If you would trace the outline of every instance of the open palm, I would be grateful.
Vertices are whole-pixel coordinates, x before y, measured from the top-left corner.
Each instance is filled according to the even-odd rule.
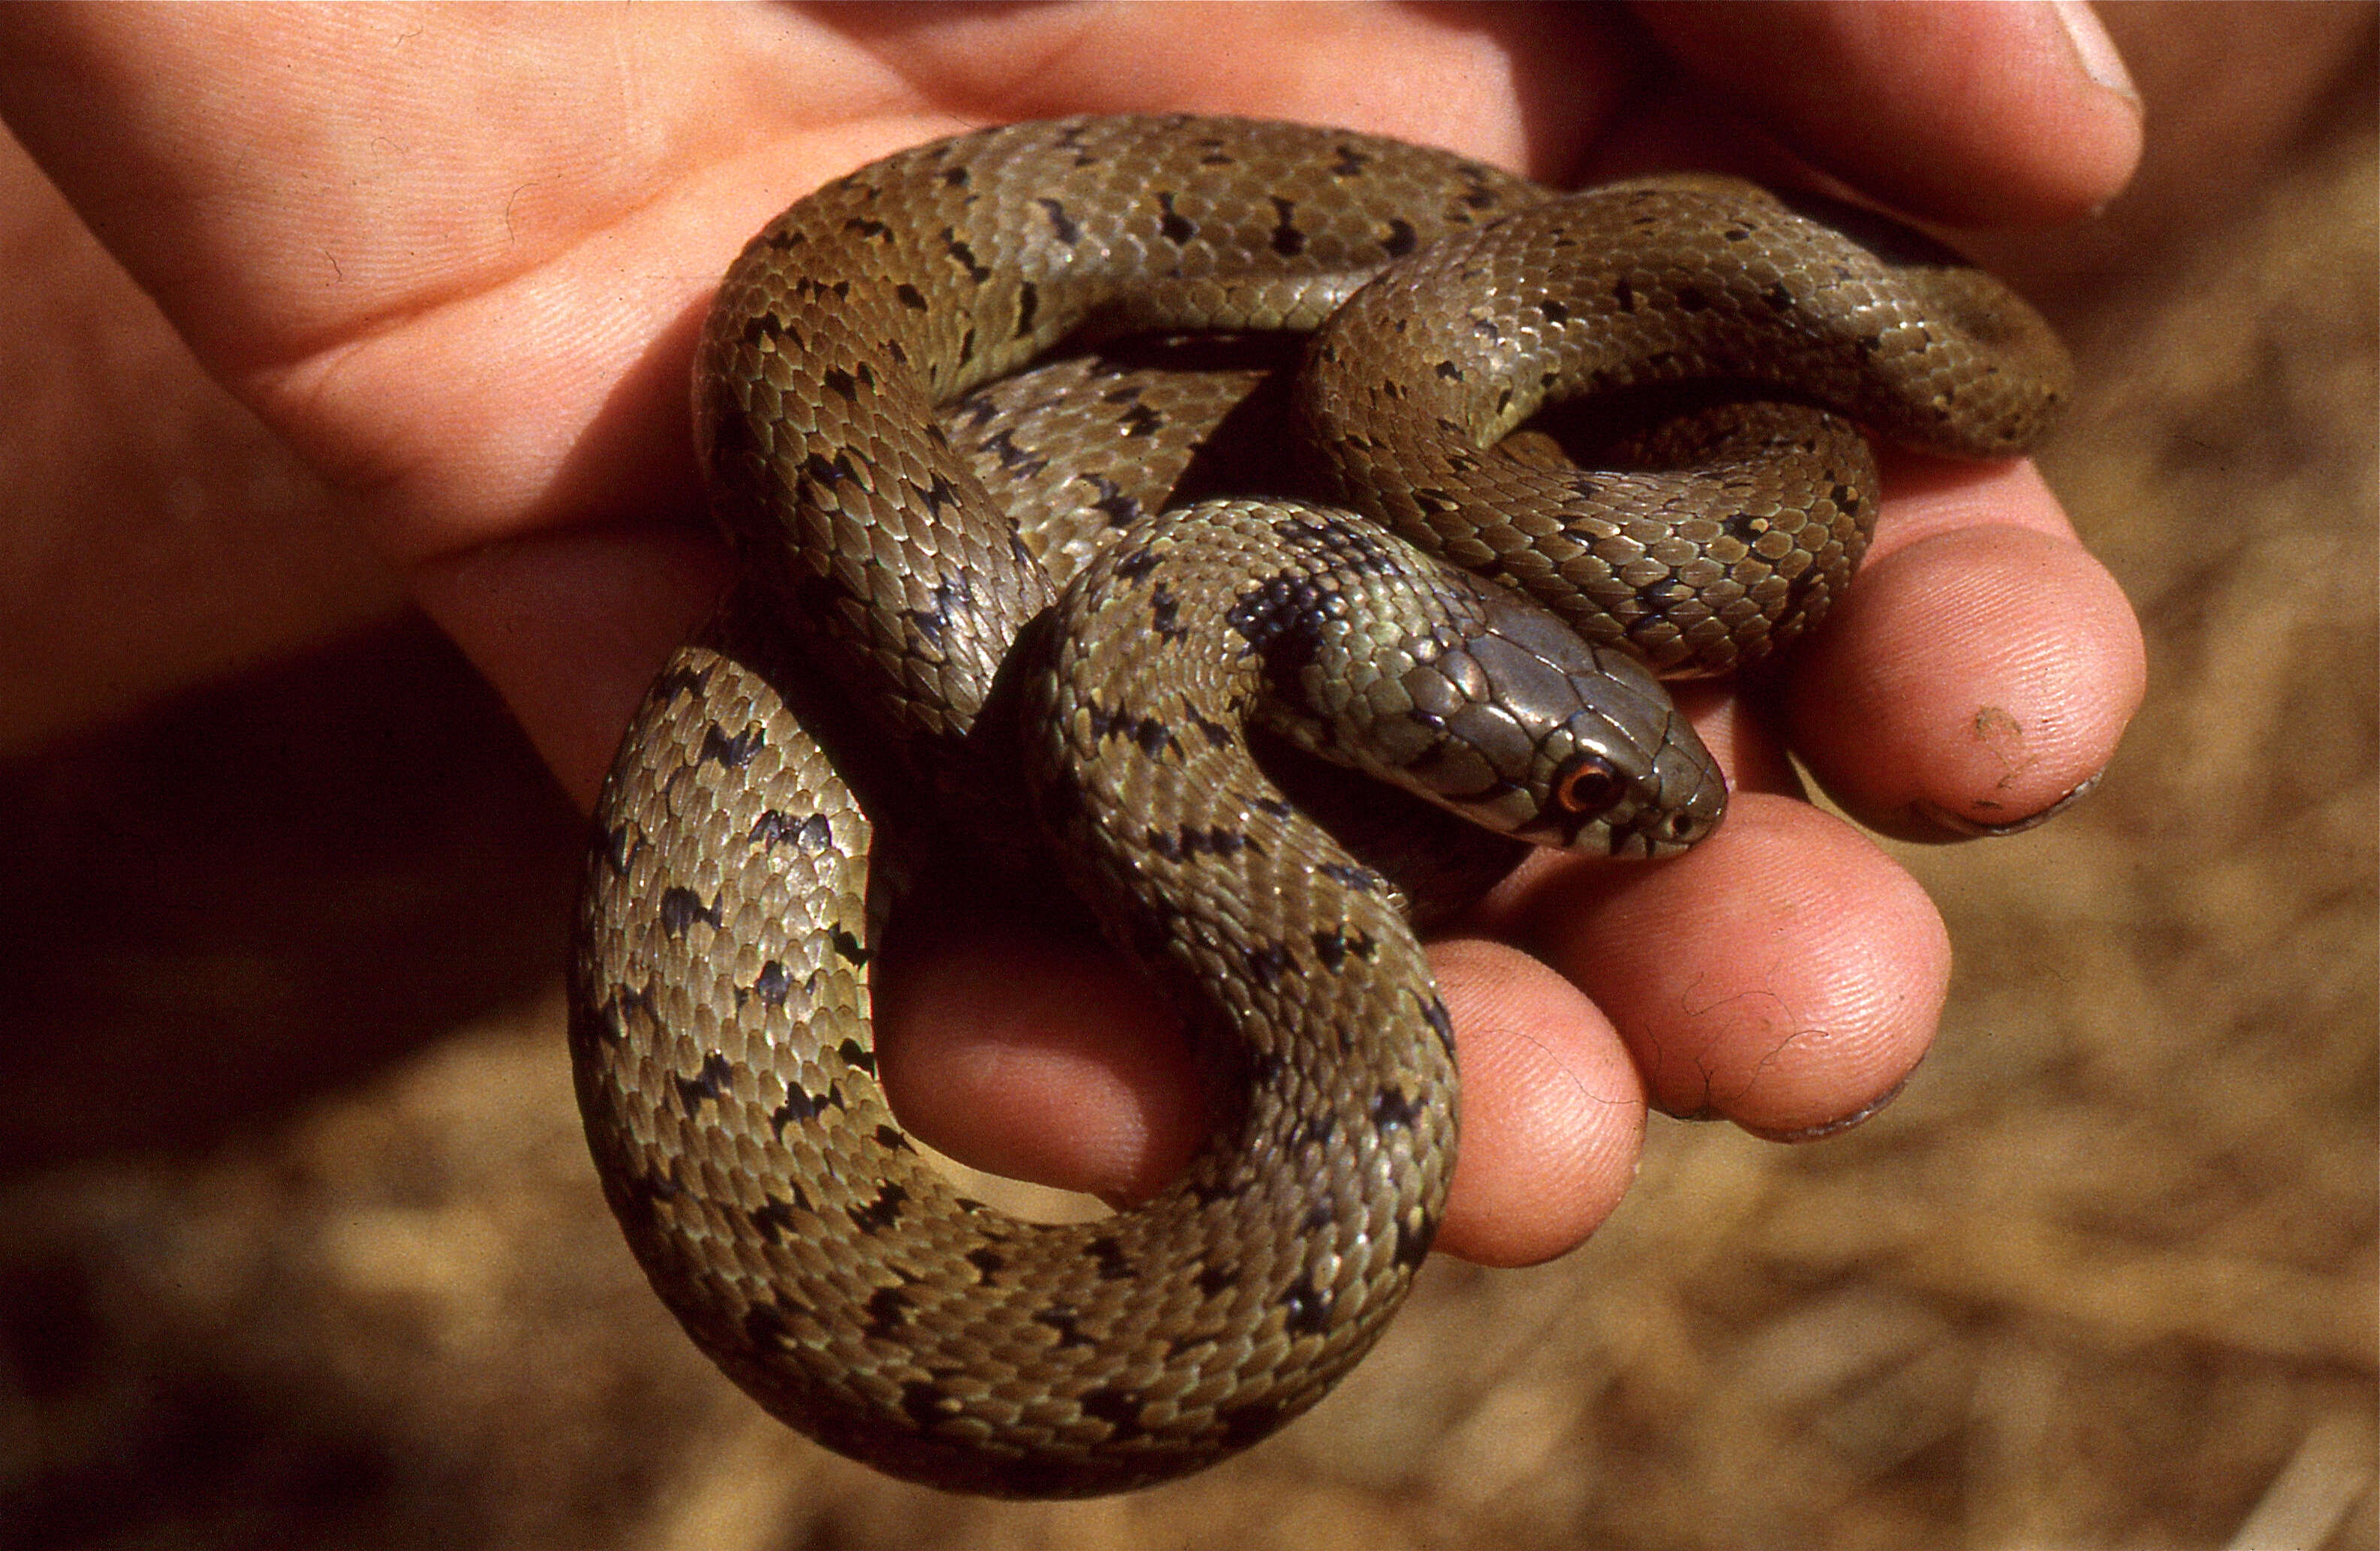
[[[0,21],[0,112],[214,372],[342,491],[342,504],[509,700],[569,788],[588,798],[647,678],[718,587],[722,563],[701,525],[685,399],[691,340],[718,275],[752,230],[815,185],[880,153],[986,121],[1074,112],[1196,109],[1329,122],[1441,144],[1559,181],[1672,155],[1791,176],[1800,153],[1922,214],[2046,219],[2105,197],[2127,172],[2138,130],[2030,10],[1890,19],[1852,6],[1776,16],[1497,7],[1095,6],[1016,7],[15,10]],[[1728,1116],[1767,1134],[1815,1134],[1888,1095],[1930,1039],[1949,965],[1939,923],[1916,885],[1852,830],[1798,801],[1779,733],[1855,812],[1900,829],[2010,823],[2046,809],[2104,764],[2139,693],[2139,643],[2128,613],[2027,467],[1959,469],[1889,465],[1887,511],[1867,574],[1772,714],[1714,691],[1689,701],[1741,789],[1727,829],[1680,864],[1635,873],[1540,865],[1500,893],[1477,936],[1440,946],[1437,962],[1463,1049],[1465,1154],[1440,1246],[1488,1261],[1526,1261],[1575,1243],[1624,1189],[1646,1105]],[[1150,1014],[1096,949],[996,919],[926,932],[885,1011],[896,1103],[927,1135],[987,1164],[1123,1194],[1160,1181],[1200,1127],[1184,1055],[1145,1035]],[[1869,105],[1848,121],[1805,85],[1812,77]],[[1793,85],[1769,64],[1793,47]]]

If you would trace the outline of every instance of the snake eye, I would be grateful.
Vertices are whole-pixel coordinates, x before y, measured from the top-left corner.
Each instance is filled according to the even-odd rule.
[[[1552,788],[1552,800],[1564,812],[1576,816],[1591,816],[1607,811],[1623,796],[1624,782],[1611,763],[1597,754],[1580,753],[1565,763],[1557,773]]]

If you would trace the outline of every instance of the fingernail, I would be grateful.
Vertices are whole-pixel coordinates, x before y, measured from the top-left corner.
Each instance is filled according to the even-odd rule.
[[[1910,804],[1909,814],[1916,822],[1936,826],[1937,835],[1902,834],[1902,839],[1949,839],[1997,838],[2015,836],[2046,824],[2091,794],[2104,776],[2105,771],[2092,776],[2041,810],[2015,820],[1998,823],[1984,822],[1961,815],[1923,799]]]
[[[1851,1114],[1807,1127],[1791,1130],[1770,1130],[1746,1126],[1747,1130],[1766,1141],[1789,1143],[1815,1142],[1835,1136],[1862,1125],[1891,1104],[1905,1089],[1914,1074],[1914,1068],[1883,1093]]]
[[[2112,38],[2087,0],[2053,0],[2053,8],[2086,76],[2095,84],[2124,98],[2137,109],[2141,104],[2140,96]]]

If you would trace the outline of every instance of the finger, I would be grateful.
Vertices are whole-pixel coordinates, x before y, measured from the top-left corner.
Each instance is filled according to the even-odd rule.
[[[1958,225],[2043,224],[2076,219],[2109,200],[2131,175],[2143,145],[2140,102],[2113,44],[2087,6],[2080,4],[1877,4],[1841,1],[1827,4],[1644,4],[1636,13],[1667,49],[1724,96],[1749,105],[1770,129],[1816,164],[1905,212]]]
[[[589,812],[634,710],[672,651],[683,641],[724,586],[727,560],[721,544],[696,528],[584,527],[484,546],[418,565],[409,580],[415,598],[498,690],[566,791]]]
[[[1938,839],[2008,831],[2044,818],[2096,780],[2145,691],[2145,655],[2139,625],[2115,580],[2081,544],[2031,464],[2015,464],[1980,473],[1971,468],[1903,459],[1887,479],[1894,495],[1873,553],[1837,612],[1798,661],[1785,698],[1791,739],[1826,790],[1865,824],[1907,839]]]
[[[879,1067],[898,1115],[926,1142],[978,1168],[1129,1203],[1154,1196],[1189,1162],[1231,1097],[1212,1091],[1174,1016],[1134,969],[1083,930],[1050,930],[1046,906],[986,912],[978,896],[907,919],[878,971]],[[1531,1264],[1572,1249],[1615,1207],[1633,1179],[1645,1123],[1643,1092],[1610,1026],[1568,982],[1507,946],[1469,940],[1433,946],[1431,963],[1455,1023],[1462,1075],[1462,1149],[1438,1248],[1487,1264]]]
[[[813,13],[821,24],[862,39],[871,54],[902,59],[905,77],[932,83],[937,99],[989,121],[1097,113],[1217,113],[1330,125],[1439,146],[1541,175],[1566,164],[1625,98],[1626,81],[1613,18],[1598,6],[1257,6],[1033,7],[825,6]]]
[[[1117,1201],[1142,1201],[1160,1191],[1189,1160],[1208,1133],[1214,1108],[1180,1020],[1135,970],[1073,911],[1053,919],[1047,903],[985,897],[983,889],[929,885],[897,921],[873,976],[880,1073],[900,1120],[929,1144],[978,1169]]]
[[[1931,903],[1914,881],[1849,824],[1786,797],[1738,790],[1720,830],[1683,857],[1652,867],[1570,866],[1543,873],[1512,910],[1536,954],[1584,989],[1619,1029],[1656,1106],[1680,1116],[1729,1118],[1761,1134],[1787,1139],[1825,1133],[1872,1112],[1903,1082],[1934,1035],[1948,983],[1948,936]]]
[[[1544,964],[1507,946],[1468,938],[1432,946],[1430,961],[1455,1024],[1462,1081],[1458,1165],[1436,1247],[1478,1264],[1509,1267],[1541,1263],[1574,1249],[1614,1210],[1634,1179],[1645,1125],[1645,1088],[1610,1021],[1576,987]]]

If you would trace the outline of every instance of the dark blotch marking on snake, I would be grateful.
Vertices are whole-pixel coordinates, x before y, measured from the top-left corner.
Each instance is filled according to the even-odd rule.
[[[735,1071],[722,1053],[713,1052],[707,1056],[700,1069],[693,1078],[678,1078],[676,1084],[682,1108],[690,1117],[694,1116],[703,1102],[717,1100],[729,1091]]]
[[[1103,1236],[1092,1240],[1087,1247],[1097,1266],[1100,1279],[1109,1281],[1128,1280],[1138,1273],[1121,1243],[1114,1237]]]
[[[771,959],[762,966],[750,989],[752,995],[764,1004],[774,1007],[783,1005],[791,992],[791,974],[782,961]]]
[[[801,1218],[815,1215],[810,1202],[798,1181],[789,1183],[794,1197],[790,1201],[772,1195],[764,1195],[763,1204],[749,1215],[749,1220],[770,1244],[782,1244],[799,1238],[805,1227]]]
[[[1086,1393],[1079,1403],[1084,1413],[1110,1423],[1113,1430],[1112,1436],[1115,1441],[1126,1441],[1145,1435],[1146,1430],[1141,1420],[1146,1401],[1138,1393],[1128,1389],[1102,1388]]]
[[[907,1323],[915,1311],[915,1303],[906,1292],[896,1287],[877,1288],[863,1304],[864,1322],[869,1334],[889,1338]]]
[[[856,1204],[846,1209],[851,1220],[865,1234],[875,1234],[888,1230],[900,1221],[903,1209],[910,1198],[907,1191],[897,1182],[882,1181],[874,1201],[863,1205]]]
[[[845,1106],[839,1086],[831,1085],[825,1094],[814,1096],[795,1083],[787,1081],[785,1099],[771,1115],[771,1127],[781,1142],[787,1125],[804,1124],[818,1117],[831,1108],[840,1110]]]
[[[723,920],[717,898],[706,904],[694,891],[679,885],[672,885],[664,890],[658,907],[658,914],[665,932],[673,937],[680,937],[698,921],[716,930],[722,926]]]
[[[1047,215],[1052,234],[1058,241],[1070,248],[1077,246],[1082,238],[1082,227],[1070,214],[1062,200],[1044,197],[1037,201]]]
[[[1301,1282],[1292,1286],[1282,1299],[1285,1314],[1284,1330],[1292,1336],[1321,1335],[1328,1331],[1336,1297],[1334,1289],[1317,1288],[1308,1283]]]
[[[797,819],[772,808],[759,815],[747,837],[747,844],[766,851],[782,844],[801,854],[819,854],[832,845],[832,825],[824,814],[813,813]]]
[[[698,763],[711,762],[727,770],[742,770],[767,744],[765,733],[759,726],[749,727],[730,737],[715,722],[706,727]]]

